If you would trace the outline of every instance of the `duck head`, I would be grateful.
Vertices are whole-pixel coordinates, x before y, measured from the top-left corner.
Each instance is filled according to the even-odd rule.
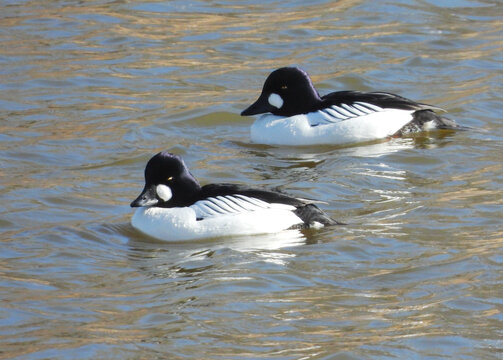
[[[298,67],[283,67],[272,72],[267,78],[265,82],[261,93],[258,99],[241,113],[242,116],[247,116],[268,113],[280,116],[291,116],[299,114],[304,114],[313,111],[316,106],[321,100],[319,95],[307,73]]]
[[[201,188],[199,184],[190,173],[182,159],[178,156],[165,151],[157,154],[150,159],[147,164],[145,170],[145,185],[141,194],[129,205],[132,207],[155,206],[160,207],[171,207],[186,206]]]

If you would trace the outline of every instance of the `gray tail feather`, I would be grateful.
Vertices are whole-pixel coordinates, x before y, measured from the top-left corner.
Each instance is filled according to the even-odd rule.
[[[441,116],[436,113],[432,111],[426,110],[418,111],[414,114],[414,121],[420,126],[425,125],[423,124],[432,120],[436,123],[436,127],[439,129],[454,130],[467,130],[471,128],[463,126],[456,123],[455,121],[443,116]]]
[[[438,116],[437,120],[438,126],[437,124],[438,129],[455,130],[464,130],[462,131],[470,130],[471,128],[467,126],[463,126],[458,124],[454,121],[445,117],[441,116]]]
[[[454,121],[447,118],[439,115],[429,109],[424,110],[419,110],[413,113],[413,120],[396,132],[395,136],[400,136],[412,133],[418,132],[422,132],[426,123],[433,121],[436,129],[453,130],[469,130],[469,127],[459,125]]]
[[[325,226],[338,225],[347,225],[337,221],[331,218],[321,210],[317,206],[313,204],[307,204],[300,207],[295,210],[295,214],[301,218],[304,222],[306,227],[310,227],[312,225],[317,222]]]

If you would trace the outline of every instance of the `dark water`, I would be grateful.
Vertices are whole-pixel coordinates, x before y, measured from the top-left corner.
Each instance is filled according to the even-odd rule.
[[[0,1],[0,247],[0,359],[388,359],[500,359],[503,352],[503,225],[503,124],[503,7],[501,1],[312,1],[257,3],[253,1]],[[327,200],[324,211],[350,225],[317,231],[167,244],[148,239],[134,231],[129,223],[132,212],[128,205],[141,191],[144,164],[153,153],[166,149],[182,155],[200,182],[235,182],[287,190],[294,195]],[[280,148],[249,144],[250,119],[237,114],[256,98],[267,74],[277,67],[295,64],[307,69],[322,94],[338,89],[385,90],[445,108],[449,116],[477,131],[432,134],[355,147]]]

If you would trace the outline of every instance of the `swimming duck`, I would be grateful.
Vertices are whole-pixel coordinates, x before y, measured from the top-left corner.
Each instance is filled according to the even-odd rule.
[[[264,114],[255,121],[251,128],[251,140],[256,143],[276,145],[291,145],[342,144],[362,142],[436,129],[460,129],[461,127],[451,120],[439,115],[434,111],[445,111],[437,107],[413,101],[395,94],[382,92],[339,91],[320,96],[307,73],[298,67],[283,67],[272,72],[265,81],[262,92],[257,101],[244,110],[240,115],[245,116]]]
[[[251,188],[243,185],[231,184],[209,184],[202,187],[189,171],[184,162],[179,156],[165,151],[157,154],[148,161],[145,170],[145,186],[140,195],[131,203],[131,207],[139,207],[131,219],[132,226],[143,233],[158,239],[168,241],[180,241],[234,235],[246,235],[277,232],[285,229],[317,227],[340,224],[331,218],[316,206],[313,201],[292,197],[279,192]]]

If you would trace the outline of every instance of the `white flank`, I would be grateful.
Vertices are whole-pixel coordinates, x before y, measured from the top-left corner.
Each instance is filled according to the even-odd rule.
[[[160,198],[164,201],[166,202],[170,200],[172,197],[172,192],[169,186],[163,185],[164,184],[160,184],[156,186],[156,192],[159,197]]]
[[[303,115],[297,115],[286,118],[269,114],[262,115],[251,125],[251,140],[256,143],[275,145],[310,145],[331,144],[335,145],[370,141],[388,137],[394,134],[412,120],[413,110],[383,109],[376,107],[381,110],[358,116],[353,113],[349,113],[349,108],[332,107],[329,111],[320,111]],[[357,113],[363,113],[363,109],[359,108]],[[336,112],[340,115],[334,117],[332,112]]]
[[[283,100],[280,95],[273,93],[268,97],[268,100],[269,104],[279,109],[283,106]]]
[[[132,226],[141,232],[152,237],[165,241],[183,241],[214,237],[274,233],[288,229],[295,225],[303,223],[301,219],[290,210],[294,207],[282,204],[270,204],[270,208],[261,208],[257,206],[257,210],[250,211],[219,213],[220,206],[216,207],[215,213],[211,215],[201,209],[199,202],[190,207],[176,208],[142,207],[137,209],[131,220]],[[206,217],[197,220],[203,212]]]

